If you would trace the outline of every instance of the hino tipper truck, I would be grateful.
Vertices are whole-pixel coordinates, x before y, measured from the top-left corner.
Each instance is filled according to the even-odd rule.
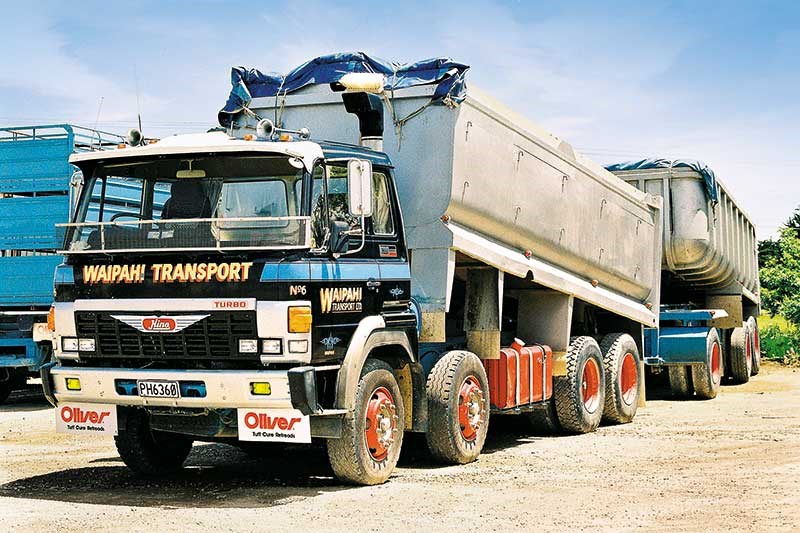
[[[69,160],[83,171],[78,204],[72,222],[63,225],[65,262],[56,269],[53,348],[56,361],[42,370],[45,393],[55,406],[59,431],[113,435],[123,462],[141,474],[158,475],[181,467],[194,441],[306,443],[324,438],[333,472],[342,480],[363,484],[383,483],[394,470],[405,432],[423,432],[433,456],[447,463],[471,462],[481,453],[491,415],[526,413],[541,424],[570,433],[592,432],[603,419],[617,424],[631,421],[642,398],[644,329],[658,327],[662,241],[661,198],[633,187],[574,151],[572,147],[465,83],[466,66],[443,58],[398,66],[360,54],[340,54],[314,59],[283,77],[234,68],[232,92],[216,130],[98,153],[75,154]],[[107,217],[111,179],[139,186],[139,202]],[[157,191],[170,191],[159,212],[153,203]],[[93,200],[99,216],[89,217]]]
[[[68,163],[69,154],[102,150],[117,146],[124,138],[103,132],[63,124],[0,128],[0,281],[0,403],[4,402],[13,389],[22,387],[30,376],[38,376],[40,367],[49,360],[51,349],[48,338],[46,319],[53,299],[53,270],[65,259],[56,253],[61,245],[53,231],[54,224],[68,219],[72,199],[70,182],[76,169]],[[128,189],[117,183],[108,198],[115,198],[117,204],[123,205]]]
[[[666,369],[673,394],[680,398],[715,398],[723,378],[727,376],[735,383],[745,383],[759,371],[761,354],[757,318],[760,312],[757,240],[754,225],[711,169],[699,160],[646,159],[609,166],[609,170],[641,190],[664,198],[664,208],[660,328],[646,330],[644,362],[655,371]]]

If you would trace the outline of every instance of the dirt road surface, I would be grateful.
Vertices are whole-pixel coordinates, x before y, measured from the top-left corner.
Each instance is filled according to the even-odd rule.
[[[375,487],[344,487],[334,480],[321,449],[293,448],[263,459],[252,458],[230,445],[196,445],[182,474],[160,481],[139,479],[123,466],[110,439],[55,435],[53,412],[35,393],[17,394],[10,404],[0,407],[0,530],[135,530],[152,532],[194,530],[433,530],[487,531],[514,530],[800,530],[800,370],[768,366],[749,385],[724,387],[717,400],[680,402],[652,399],[630,425],[601,427],[595,434],[569,437],[534,437],[525,419],[494,416],[486,450],[476,463],[458,467],[440,467],[424,451],[424,441],[409,439],[400,467],[386,485]]]

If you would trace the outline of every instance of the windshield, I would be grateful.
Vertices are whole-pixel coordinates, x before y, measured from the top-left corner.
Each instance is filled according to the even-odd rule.
[[[84,186],[74,223],[61,226],[67,233],[65,253],[82,253],[155,249],[164,250],[192,250],[306,248],[310,246],[310,217],[300,215],[307,172],[285,156],[225,156],[221,157],[171,158],[98,165]]]

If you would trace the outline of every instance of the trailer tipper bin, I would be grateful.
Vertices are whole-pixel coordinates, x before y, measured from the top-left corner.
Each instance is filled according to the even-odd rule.
[[[236,67],[229,101],[219,116],[221,127],[206,134],[178,136],[105,154],[72,157],[86,178],[84,190],[103,199],[104,184],[111,177],[141,186],[143,201],[113,222],[84,221],[85,191],[73,222],[64,226],[66,260],[57,273],[54,352],[59,361],[45,381],[52,401],[62,407],[61,431],[81,432],[68,422],[76,409],[96,414],[95,433],[114,434],[123,461],[138,472],[156,474],[179,468],[195,440],[225,440],[245,446],[272,441],[306,442],[324,437],[333,471],[343,480],[370,484],[385,481],[394,469],[405,431],[424,432],[432,455],[449,464],[476,460],[484,444],[490,415],[525,413],[548,428],[574,433],[593,431],[603,418],[616,424],[633,420],[641,395],[644,328],[656,328],[660,293],[661,199],[629,185],[574,151],[572,147],[465,83],[466,65],[441,58],[400,66],[357,53],[318,57],[282,77]],[[160,186],[171,192],[162,212],[156,214],[148,200]]]
[[[760,308],[757,242],[754,225],[713,171],[701,161],[689,160],[647,159],[610,166],[609,170],[639,189],[664,198],[664,209],[660,331],[649,331],[645,361],[656,368],[667,366],[673,391],[680,396],[692,395],[692,388],[699,397],[713,397],[725,375],[742,384],[760,369],[760,344],[756,319]],[[706,366],[713,370],[706,376]]]

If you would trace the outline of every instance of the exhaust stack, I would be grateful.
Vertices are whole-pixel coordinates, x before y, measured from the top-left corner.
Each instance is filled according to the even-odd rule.
[[[383,103],[380,96],[376,94],[365,92],[347,92],[342,94],[342,98],[347,112],[354,114],[358,117],[359,121],[360,145],[364,146],[376,151],[383,151],[383,132],[384,128]]]

